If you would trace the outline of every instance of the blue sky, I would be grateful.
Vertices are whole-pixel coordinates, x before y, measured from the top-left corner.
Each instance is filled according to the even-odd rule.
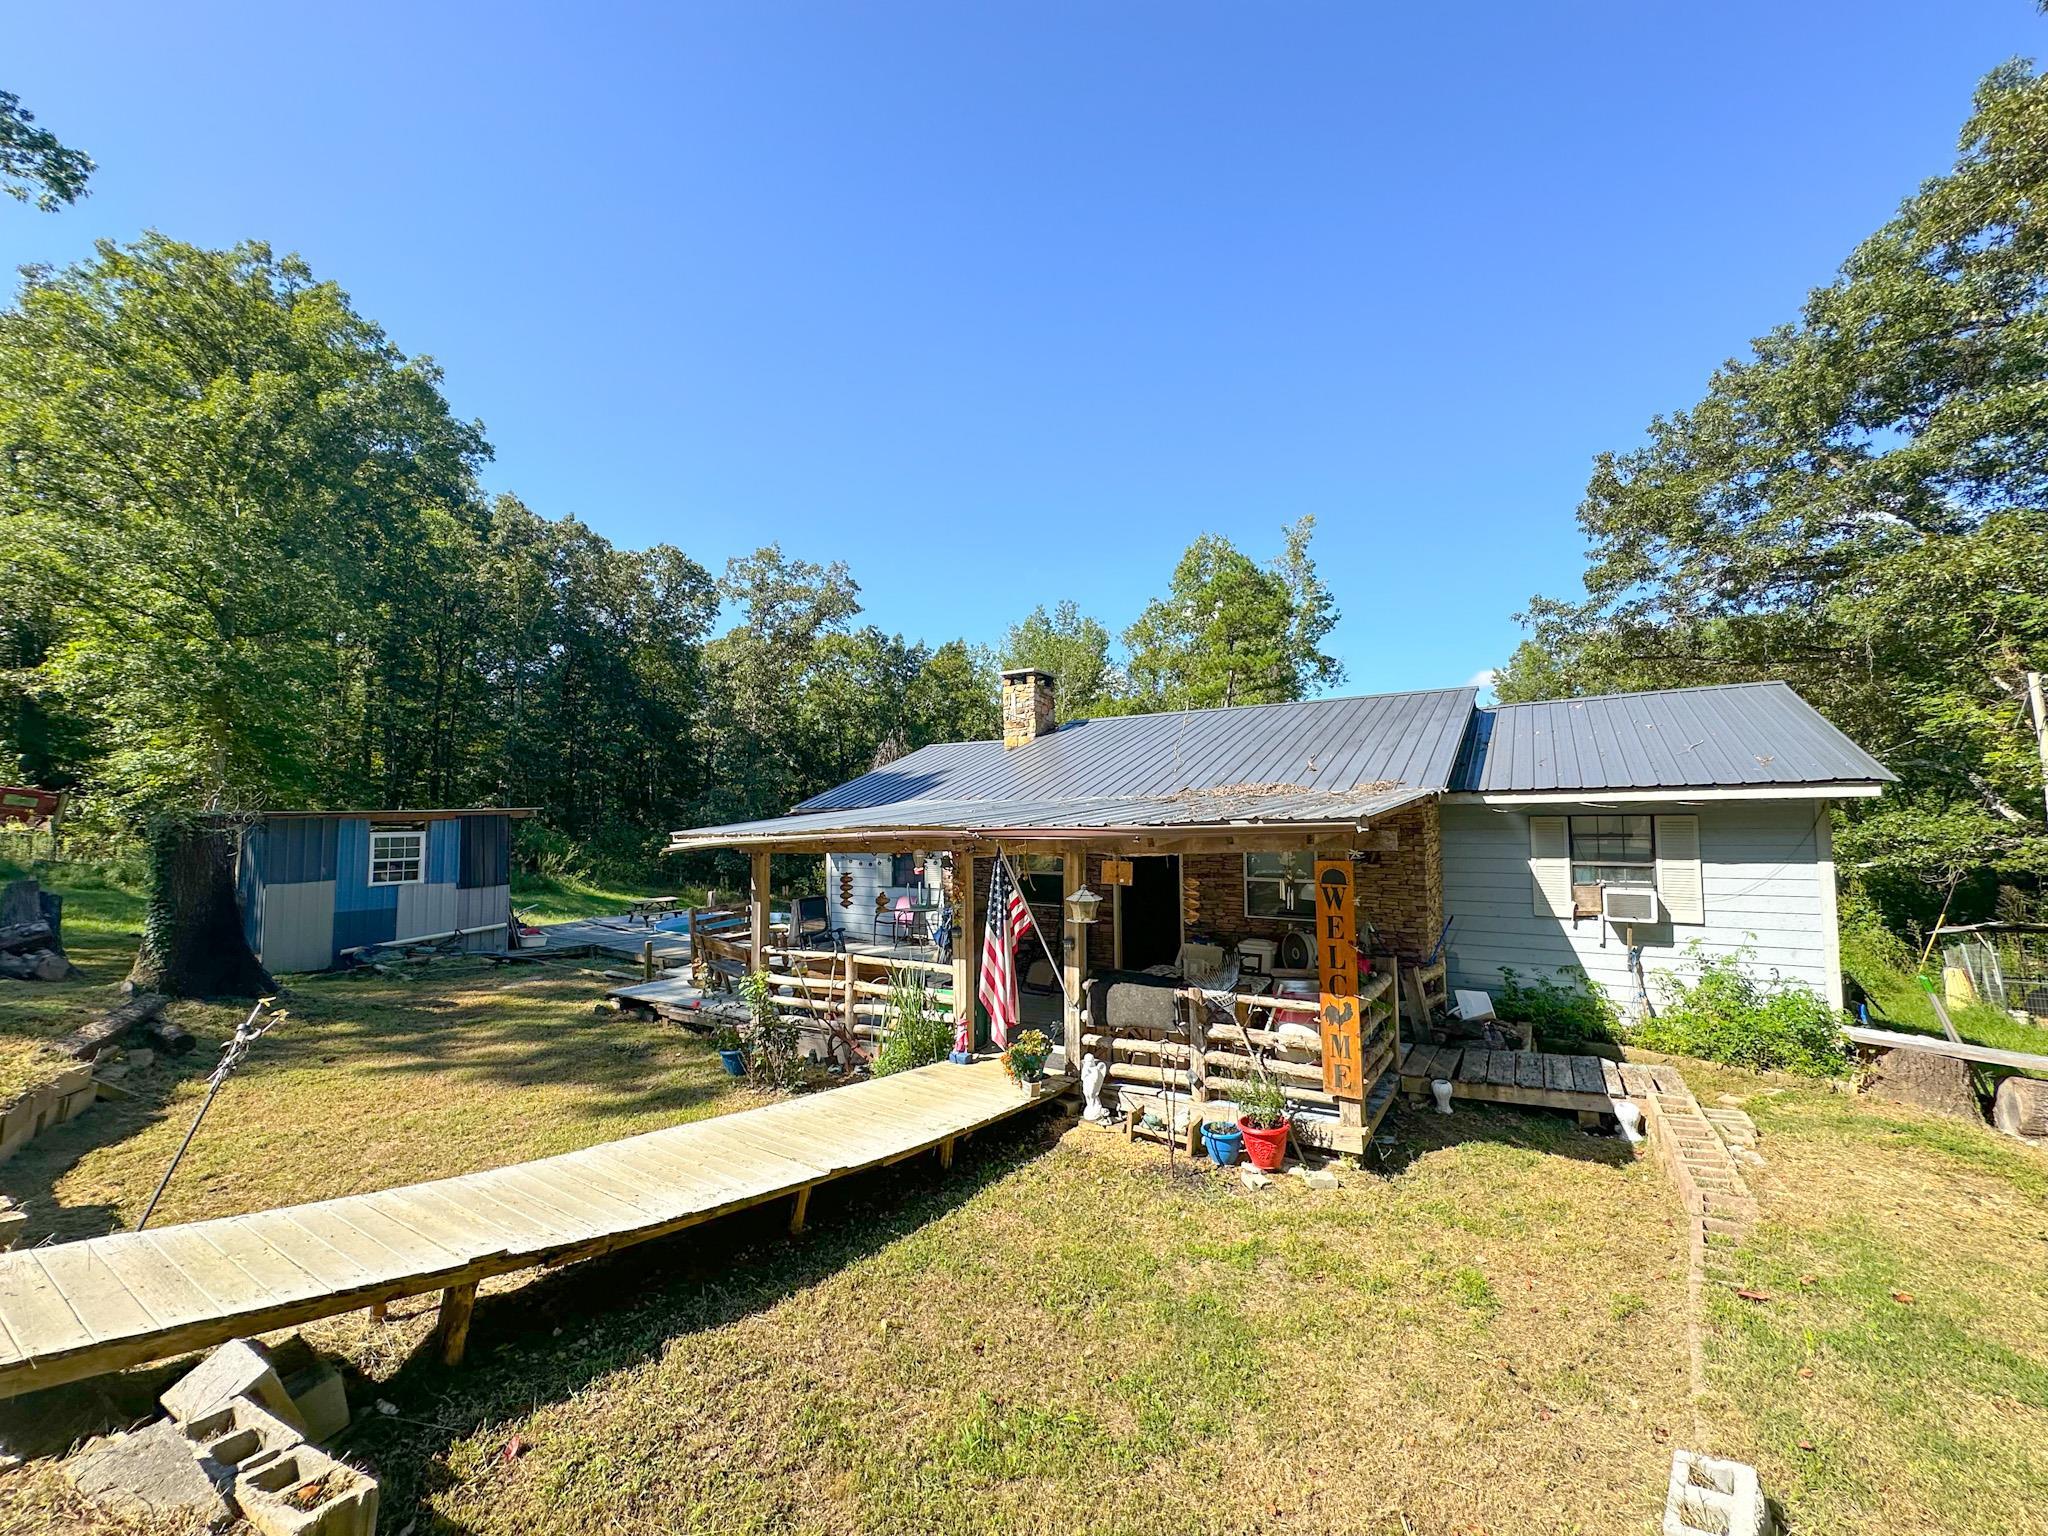
[[[1387,7],[1350,3],[888,3],[343,6],[40,6],[13,14],[1,84],[101,165],[90,200],[57,216],[0,206],[0,262],[64,262],[148,227],[211,245],[254,236],[303,254],[407,349],[438,358],[456,411],[483,420],[498,454],[486,482],[632,544],[670,540],[712,568],[761,542],[851,565],[873,621],[915,636],[993,641],[1034,603],[1069,597],[1121,628],[1200,531],[1268,556],[1283,522],[1313,512],[1320,563],[1345,612],[1332,641],[1357,691],[1461,682],[1508,655],[1528,595],[1577,589],[1581,547],[1572,517],[1595,452],[1634,444],[1651,415],[1690,404],[1714,366],[1792,310],[1919,180],[1946,167],[1976,79],[2045,35],[2031,2]]]

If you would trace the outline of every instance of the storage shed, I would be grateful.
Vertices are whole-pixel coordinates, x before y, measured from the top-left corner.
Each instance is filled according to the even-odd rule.
[[[270,812],[253,821],[242,830],[238,860],[238,894],[247,941],[271,973],[326,969],[338,963],[347,951],[381,943],[458,937],[466,950],[499,953],[507,948],[511,919],[509,876],[511,822],[532,813],[526,809],[478,809]]]

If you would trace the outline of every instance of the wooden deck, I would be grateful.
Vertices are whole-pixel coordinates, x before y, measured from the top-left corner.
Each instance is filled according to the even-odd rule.
[[[955,1139],[1032,1106],[1065,1086],[1055,1081],[1028,1095],[1010,1083],[992,1058],[966,1067],[946,1063],[491,1171],[295,1207],[0,1254],[0,1398],[415,1294],[443,1290],[443,1354],[458,1358],[476,1282],[484,1277],[592,1257],[778,1198],[793,1197],[792,1229],[800,1228],[810,1190],[837,1177],[900,1161],[936,1147],[948,1163]]]
[[[1401,1068],[1401,1089],[1413,1099],[1427,1098],[1432,1080],[1450,1080],[1454,1099],[1546,1107],[1588,1114],[1611,1114],[1615,1098],[1645,1099],[1669,1086],[1662,1075],[1671,1072],[1668,1068],[1617,1062],[1598,1056],[1416,1044],[1404,1047]]]

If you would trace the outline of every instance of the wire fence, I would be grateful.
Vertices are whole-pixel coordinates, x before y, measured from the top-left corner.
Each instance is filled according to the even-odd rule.
[[[1943,966],[1953,991],[1956,978],[1965,979],[1971,996],[2012,1012],[2048,1019],[2048,932],[1988,929],[1949,935],[1943,946]]]

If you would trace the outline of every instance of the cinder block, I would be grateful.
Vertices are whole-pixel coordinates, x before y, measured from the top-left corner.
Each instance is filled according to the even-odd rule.
[[[1755,1469],[1746,1464],[1680,1450],[1674,1453],[1663,1524],[1663,1536],[1774,1536],[1775,1524]]]
[[[298,1410],[264,1352],[250,1340],[235,1339],[215,1350],[208,1358],[164,1393],[160,1400],[167,1413],[183,1424],[215,1414],[237,1397],[247,1398],[303,1435],[305,1426]]]
[[[315,1442],[323,1442],[340,1433],[349,1423],[350,1413],[342,1376],[333,1365],[323,1362],[285,1378],[283,1383],[299,1412],[305,1428],[305,1439]]]
[[[378,1482],[366,1473],[304,1444],[288,1450],[261,1455],[244,1464],[235,1477],[235,1494],[245,1520],[264,1536],[374,1536],[379,1492]]]
[[[184,1423],[182,1431],[200,1453],[229,1468],[237,1469],[261,1455],[287,1450],[304,1442],[300,1432],[247,1397],[236,1397],[222,1409]]]

